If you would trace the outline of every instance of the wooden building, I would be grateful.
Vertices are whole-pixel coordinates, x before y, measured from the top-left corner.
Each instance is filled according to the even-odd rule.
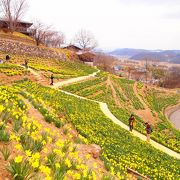
[[[32,32],[28,29],[32,26],[33,23],[26,22],[20,21],[19,22],[18,21],[13,29],[15,29],[15,31],[28,35],[32,34],[30,33]],[[10,25],[9,21],[1,19],[0,20],[0,29],[5,29],[3,30],[7,29],[8,31],[9,27],[9,23]]]
[[[94,60],[96,56],[92,53],[88,52],[81,54],[78,55],[78,56],[80,60],[81,61],[85,64],[90,65],[88,66],[93,66],[94,64]]]
[[[67,49],[71,51],[76,52],[82,51],[82,49],[74,45],[70,45],[65,47],[62,49]]]

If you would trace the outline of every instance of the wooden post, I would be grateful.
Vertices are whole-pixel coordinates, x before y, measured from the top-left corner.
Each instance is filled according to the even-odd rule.
[[[130,168],[127,168],[127,171],[132,173],[136,175],[141,177],[146,180],[150,180],[151,179],[147,177],[134,170]]]

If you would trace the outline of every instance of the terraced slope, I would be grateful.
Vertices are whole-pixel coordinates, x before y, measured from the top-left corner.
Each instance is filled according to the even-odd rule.
[[[57,82],[67,78],[83,76],[93,73],[97,70],[78,63],[63,61],[70,58],[68,52],[60,51],[55,50],[54,54],[63,54],[58,59],[47,55],[54,50],[43,48],[36,51],[34,56],[30,53],[34,49],[32,43],[29,47],[29,51],[25,48],[18,48],[25,45],[25,43],[16,44],[15,40],[11,46],[14,47],[11,62],[7,64],[0,65],[0,84],[8,84],[11,86],[0,86],[0,159],[0,176],[11,179],[16,176],[16,179],[23,179],[31,177],[31,179],[92,179],[132,179],[127,172],[127,168],[131,168],[152,179],[179,179],[179,160],[172,157],[136,137],[131,133],[117,125],[103,113],[99,103],[79,98],[45,86],[49,85],[48,79],[50,74],[54,73]],[[166,107],[177,103],[180,98],[177,94],[159,90],[150,87],[146,88],[140,83],[120,78],[104,72],[100,72],[89,80],[75,84],[62,88],[65,90],[90,99],[101,101],[107,103],[109,108],[114,115],[127,125],[129,116],[132,112],[136,114],[137,123],[135,128],[140,132],[145,133],[143,121],[147,121],[146,116],[147,112],[151,115],[151,119],[154,127],[152,138],[179,153],[180,146],[179,141],[179,131],[174,129],[164,116],[163,112]],[[91,153],[91,144],[97,144],[102,148],[101,155],[101,159],[95,159]],[[24,63],[25,59],[29,59],[29,66],[35,70],[26,70],[19,65]],[[6,52],[1,52],[0,57],[4,58]],[[40,56],[36,56],[39,51]],[[19,53],[14,54],[15,50]],[[17,82],[12,85],[15,80]],[[57,83],[57,86],[62,83]]]
[[[50,110],[51,106],[47,107],[41,100],[41,106],[39,105],[40,99],[34,99],[30,99],[31,103],[33,101],[34,108],[28,100],[32,96],[27,96],[27,99],[23,98],[22,95],[26,97],[18,87],[1,86],[0,89],[0,170],[0,179],[43,179],[52,179],[56,180],[65,179],[78,179],[82,178],[87,179],[102,179],[114,176],[115,180],[118,176],[111,175],[105,169],[102,161],[97,157],[93,159],[93,146],[89,145],[86,145],[86,139],[79,135],[69,122],[68,123],[63,115],[59,116],[60,110],[57,114],[54,108]]]
[[[85,65],[79,62],[74,63],[74,62],[68,60],[66,61],[54,59],[48,59],[37,57],[33,57],[25,55],[10,55],[11,57],[10,63],[8,63],[0,64],[0,81],[2,81],[2,83],[12,82],[16,79],[17,80],[24,78],[28,78],[34,80],[36,80],[29,73],[29,71],[20,66],[23,65],[26,59],[29,61],[28,65],[39,73],[44,84],[44,85],[48,85],[50,81],[50,76],[53,72],[54,76],[55,82],[58,81],[63,81],[63,80],[81,76],[85,76],[92,73],[98,71],[94,68],[92,68]],[[7,53],[0,52],[0,59],[4,59],[6,54]]]
[[[126,169],[130,168],[134,169],[143,174],[152,178],[163,178],[167,177],[167,171],[168,173],[168,178],[178,179],[178,167],[179,161],[156,149],[155,149],[150,145],[146,143],[131,135],[129,132],[122,129],[116,125],[102,113],[98,105],[98,104],[66,95],[63,93],[36,84],[28,81],[19,83],[16,89],[16,93],[21,94],[33,104],[35,108],[39,110],[43,114],[46,121],[52,123],[58,127],[62,127],[64,123],[71,122],[86,142],[92,143],[96,143],[102,147],[102,158],[105,163],[106,168],[111,171],[111,174],[116,174],[117,177],[122,178],[126,178]],[[108,77],[104,78],[105,74],[98,74],[97,81],[101,80],[105,81],[109,81]],[[65,117],[59,121],[57,117],[57,115],[61,112],[61,117]],[[47,109],[52,109],[50,114]],[[172,164],[172,166],[167,166],[167,164]],[[161,166],[161,169],[156,168]],[[132,106],[133,103],[129,105]],[[34,171],[32,169],[31,173]],[[14,159],[15,162],[17,159]],[[85,86],[88,87],[89,85]]]
[[[42,45],[37,47],[33,41],[33,39],[20,33],[15,32],[12,34],[8,33],[4,33],[0,31],[0,46],[1,46],[0,51],[0,59],[5,61],[5,57],[8,53],[11,57],[9,65],[1,65],[0,68],[4,70],[3,73],[1,69],[0,81],[4,81],[1,83],[5,83],[7,82],[2,80],[8,78],[8,82],[14,82],[10,79],[15,79],[19,80],[20,76],[34,80],[27,72],[23,70],[21,72],[22,67],[15,67],[15,64],[20,65],[24,64],[25,60],[28,60],[28,65],[32,68],[38,71],[45,85],[49,84],[49,79],[51,74],[53,73],[56,81],[60,81],[65,79],[69,79],[75,77],[84,76],[92,73],[96,71],[96,69],[89,67],[78,61],[77,55],[71,51],[58,48],[49,48]],[[12,66],[14,66],[13,68],[12,70]],[[11,76],[11,78],[8,77]]]
[[[114,76],[109,74],[104,73],[100,73],[95,79],[79,83],[64,87],[63,90],[65,90],[76,94],[82,96],[107,103],[109,108],[114,115],[123,122],[128,125],[128,119],[131,113],[135,113],[137,121],[135,128],[138,131],[145,134],[144,126],[144,122],[148,121],[151,117],[153,128],[152,138],[156,141],[170,148],[175,151],[179,152],[180,148],[180,133],[175,129],[172,126],[166,118],[163,112],[164,108],[170,105],[176,104],[180,99],[180,95],[173,93],[163,92],[155,93],[153,88],[145,89],[142,84],[135,84],[135,82],[120,78]],[[149,119],[147,119],[147,114],[150,114]],[[134,88],[137,88],[135,93]],[[136,95],[138,91],[138,96]]]
[[[122,176],[128,167],[133,168],[139,172],[154,179],[155,178],[160,179],[167,178],[178,179],[178,167],[179,161],[154,148],[149,144],[140,140],[140,139],[133,136],[127,131],[123,129],[116,125],[102,113],[98,104],[96,103],[70,96],[56,90],[38,85],[29,81],[25,81],[18,84],[25,97],[32,101],[36,108],[40,110],[41,108],[40,103],[53,109],[55,114],[61,112],[66,117],[67,121],[72,123],[80,134],[90,143],[96,143],[102,147],[102,159],[104,160],[106,168],[110,170],[115,173],[120,172]]]

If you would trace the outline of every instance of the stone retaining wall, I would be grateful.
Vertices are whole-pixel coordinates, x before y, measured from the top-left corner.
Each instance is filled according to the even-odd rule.
[[[61,52],[54,51],[50,49],[36,46],[30,45],[24,43],[13,41],[0,39],[0,51],[2,51],[11,54],[18,54],[22,55],[35,56],[45,58],[53,58],[61,60],[66,60],[67,58],[65,53]]]

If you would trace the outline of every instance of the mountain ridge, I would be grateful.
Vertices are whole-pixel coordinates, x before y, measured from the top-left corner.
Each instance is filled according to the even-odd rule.
[[[113,50],[115,51],[108,52],[108,54],[119,57],[120,56],[125,56],[129,58],[129,59],[138,60],[143,60],[145,59],[154,60],[168,62],[179,64],[180,64],[180,50],[163,50],[159,49],[155,50],[137,49],[129,48],[120,48],[118,49]]]

